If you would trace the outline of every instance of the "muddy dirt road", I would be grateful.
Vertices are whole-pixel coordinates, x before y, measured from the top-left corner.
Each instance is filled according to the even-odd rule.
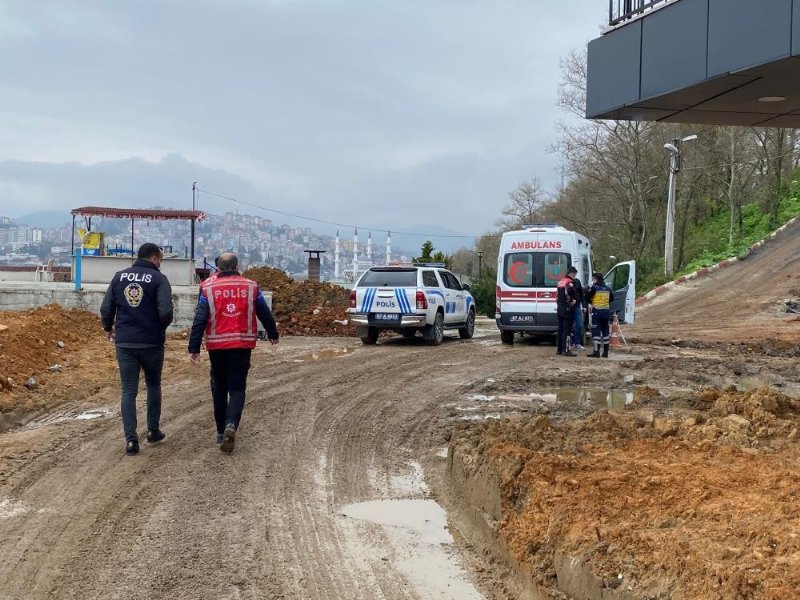
[[[196,369],[183,362],[182,343],[170,341],[163,421],[167,439],[133,457],[124,456],[114,386],[81,405],[84,410],[96,403],[95,413],[63,411],[72,418],[46,420],[0,435],[0,595],[5,598],[430,598],[413,585],[414,577],[402,564],[414,558],[389,538],[385,527],[347,516],[342,507],[353,503],[390,498],[424,498],[429,495],[419,462],[447,443],[434,418],[456,389],[479,374],[495,372],[506,359],[502,348],[450,339],[438,349],[400,339],[366,349],[356,339],[288,338],[274,349],[259,345],[250,379],[249,397],[235,453],[226,457],[214,444],[206,365]],[[478,597],[458,560],[445,556],[447,564],[437,575],[442,597]]]

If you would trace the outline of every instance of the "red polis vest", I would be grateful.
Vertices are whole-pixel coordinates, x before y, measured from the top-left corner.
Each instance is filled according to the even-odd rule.
[[[210,316],[206,329],[206,346],[208,350],[245,349],[255,347],[257,338],[257,319],[255,305],[259,287],[255,282],[238,275],[233,275],[216,279],[200,288],[206,295],[209,304]]]

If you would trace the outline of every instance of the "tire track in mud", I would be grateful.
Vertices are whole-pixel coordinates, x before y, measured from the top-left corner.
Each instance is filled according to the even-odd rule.
[[[429,451],[439,403],[475,374],[476,366],[490,372],[497,349],[450,340],[437,349],[406,341],[390,342],[330,359],[295,362],[302,349],[325,344],[355,348],[358,340],[286,340],[277,352],[257,351],[250,377],[248,399],[235,453],[223,456],[213,442],[213,421],[205,367],[192,370],[182,364],[165,378],[163,426],[169,438],[153,448],[144,443],[139,457],[124,457],[118,412],[94,421],[54,425],[23,434],[40,442],[38,453],[0,480],[0,496],[26,507],[26,512],[0,520],[0,587],[7,598],[143,598],[147,597],[224,598],[377,598],[400,599],[423,597],[392,565],[392,548],[382,528],[343,517],[339,508],[348,503],[391,497],[391,477],[411,471],[409,462]],[[6,441],[24,433],[13,432],[0,439],[0,462]]]

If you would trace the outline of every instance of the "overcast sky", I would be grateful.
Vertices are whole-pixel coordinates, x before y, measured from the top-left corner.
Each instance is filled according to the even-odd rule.
[[[556,108],[560,58],[597,36],[607,10],[606,0],[216,0],[136,0],[0,0],[0,215],[18,217],[40,210],[64,210],[83,205],[191,208],[191,181],[203,189],[266,207],[369,228],[427,232],[445,230],[470,236],[490,229],[518,181],[538,175],[549,188],[559,184],[558,160],[546,150],[555,137],[555,122],[568,118]],[[233,210],[301,223],[200,193],[200,209],[218,213]],[[320,232],[329,228],[306,222]]]

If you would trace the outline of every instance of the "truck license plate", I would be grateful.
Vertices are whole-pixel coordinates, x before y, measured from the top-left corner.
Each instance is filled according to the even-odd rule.
[[[400,315],[395,313],[375,313],[373,318],[377,321],[384,322],[400,322]]]

